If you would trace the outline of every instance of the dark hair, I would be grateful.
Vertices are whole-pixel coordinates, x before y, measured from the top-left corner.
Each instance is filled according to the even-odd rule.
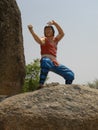
[[[44,34],[46,37],[45,30],[47,28],[51,28],[53,32],[53,37],[55,33],[54,27],[53,29],[53,26],[45,26],[44,29]]]

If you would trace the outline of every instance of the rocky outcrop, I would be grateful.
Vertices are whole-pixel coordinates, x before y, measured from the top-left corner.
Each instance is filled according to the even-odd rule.
[[[24,81],[25,73],[25,63],[24,56],[23,39],[22,32],[21,15],[19,9],[15,0],[0,0],[0,95],[12,95],[16,94],[20,92]]]
[[[47,87],[36,91],[23,94],[20,94],[6,99],[0,103],[0,130],[98,130],[98,90],[89,88],[90,87],[79,85],[57,85],[55,86]]]

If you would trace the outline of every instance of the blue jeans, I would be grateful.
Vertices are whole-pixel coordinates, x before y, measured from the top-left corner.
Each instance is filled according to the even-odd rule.
[[[65,66],[60,64],[61,65],[55,66],[54,64],[51,60],[50,58],[45,57],[41,59],[41,64],[40,79],[39,83],[41,84],[45,84],[44,83],[47,77],[49,71],[51,71],[61,76],[65,79],[65,84],[72,84],[72,82],[74,79],[74,74],[70,69]]]

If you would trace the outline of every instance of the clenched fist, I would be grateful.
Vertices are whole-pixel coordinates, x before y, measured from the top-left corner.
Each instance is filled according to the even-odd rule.
[[[32,25],[28,25],[28,29],[31,31],[33,28],[33,26]]]

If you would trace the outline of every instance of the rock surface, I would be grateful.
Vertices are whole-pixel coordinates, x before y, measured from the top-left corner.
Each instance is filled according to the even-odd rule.
[[[13,95],[20,92],[24,81],[25,73],[25,60],[24,56],[23,39],[22,32],[21,15],[19,9],[15,0],[0,0],[0,95]]]
[[[86,86],[78,85],[55,85],[57,86],[46,87],[42,89],[36,91],[23,94],[16,95],[6,99],[0,103],[0,130],[98,130],[98,90],[96,89],[92,89]]]

